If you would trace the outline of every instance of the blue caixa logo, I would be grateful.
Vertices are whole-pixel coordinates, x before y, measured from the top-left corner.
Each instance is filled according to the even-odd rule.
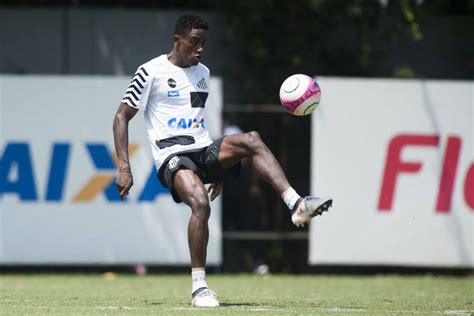
[[[193,118],[178,118],[174,117],[170,119],[169,119],[167,124],[169,128],[176,129],[188,129],[201,128],[205,128],[204,122],[204,118],[203,117]]]
[[[73,163],[73,142],[56,142],[50,145],[49,154],[50,158],[46,165],[36,165],[33,160],[34,154],[31,150],[31,143],[11,141],[6,143],[0,153],[0,203],[4,195],[17,195],[21,201],[34,201],[59,202],[65,200],[65,190],[67,190],[68,176],[71,172],[71,168],[76,168],[79,166]],[[85,203],[92,202],[99,194],[103,194],[108,202],[120,202],[121,200],[116,188],[115,181],[116,169],[114,153],[105,143],[88,142],[84,144],[76,144],[75,151],[80,150],[87,152],[91,162],[97,171],[90,175],[89,179],[71,198],[71,203]],[[136,202],[153,202],[159,194],[169,194],[167,189],[163,188],[157,179],[157,174],[154,164],[150,168],[150,172],[144,183],[138,185],[138,197]],[[137,151],[140,146],[136,144],[129,144],[130,155]],[[39,189],[40,183],[44,183],[46,188],[44,193]],[[44,168],[41,172],[37,168]],[[46,147],[41,150],[48,150]]]

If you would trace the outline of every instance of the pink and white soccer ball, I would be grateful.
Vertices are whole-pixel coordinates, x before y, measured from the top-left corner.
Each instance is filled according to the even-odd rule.
[[[321,90],[317,82],[312,78],[304,74],[294,74],[286,79],[281,86],[279,94],[281,103],[286,109],[290,113],[297,116],[302,116],[311,114],[316,109],[320,102],[321,96]]]

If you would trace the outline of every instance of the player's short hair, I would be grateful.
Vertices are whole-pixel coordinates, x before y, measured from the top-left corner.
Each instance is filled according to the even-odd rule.
[[[201,16],[193,14],[187,13],[183,13],[185,14],[181,14],[177,20],[175,28],[175,34],[178,35],[184,35],[188,33],[193,29],[201,29],[208,30],[209,28],[208,24]]]

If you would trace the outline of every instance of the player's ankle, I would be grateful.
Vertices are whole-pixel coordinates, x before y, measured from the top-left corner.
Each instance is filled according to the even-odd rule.
[[[281,196],[283,200],[287,206],[290,212],[293,212],[295,208],[295,205],[300,201],[301,197],[292,187],[290,187],[284,191],[281,195]]]
[[[192,271],[192,293],[194,293],[200,289],[203,288],[208,288],[207,282],[206,279],[206,275],[205,268],[193,268]]]

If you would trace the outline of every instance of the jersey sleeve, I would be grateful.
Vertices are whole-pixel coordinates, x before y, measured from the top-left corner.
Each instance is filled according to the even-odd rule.
[[[152,85],[152,78],[147,71],[142,65],[137,70],[132,79],[122,99],[122,102],[127,104],[132,107],[138,109],[146,109],[147,104],[149,96],[151,92]]]

